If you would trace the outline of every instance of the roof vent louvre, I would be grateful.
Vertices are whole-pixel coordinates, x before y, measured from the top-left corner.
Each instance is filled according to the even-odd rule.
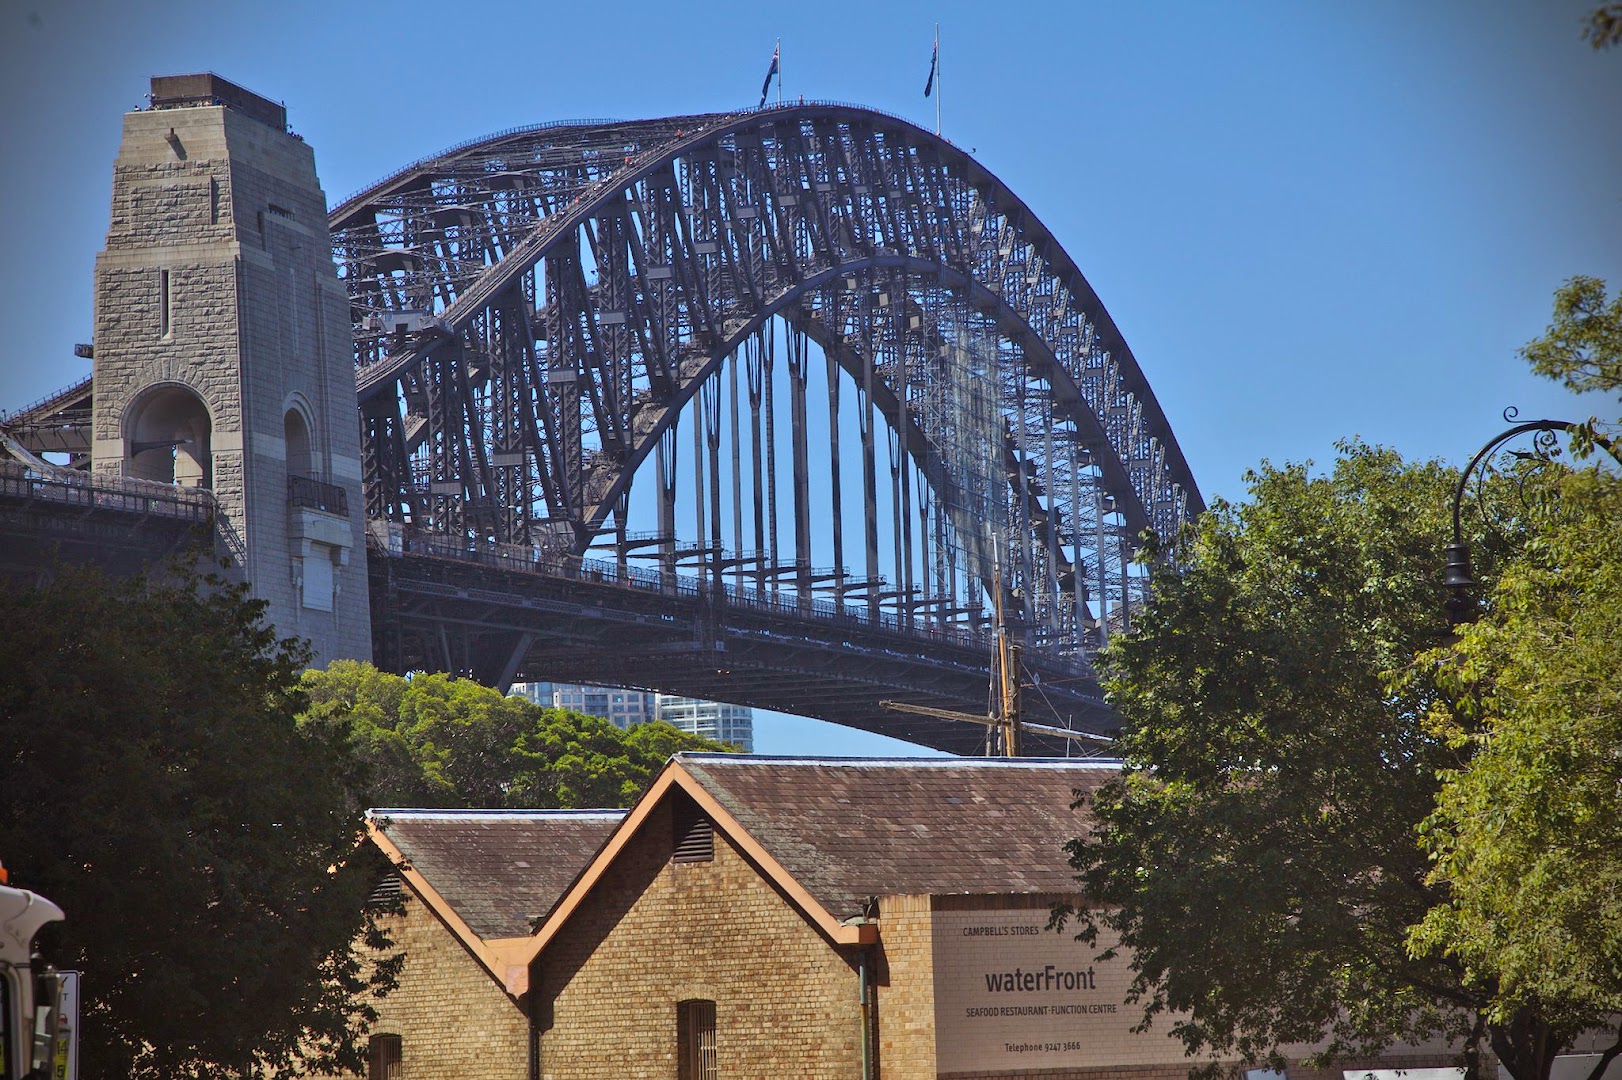
[[[681,800],[673,807],[674,847],[672,859],[673,863],[689,863],[714,861],[714,830],[712,821],[693,802]]]
[[[366,908],[392,910],[401,905],[403,898],[403,878],[398,874],[389,874],[381,880],[367,897]]]

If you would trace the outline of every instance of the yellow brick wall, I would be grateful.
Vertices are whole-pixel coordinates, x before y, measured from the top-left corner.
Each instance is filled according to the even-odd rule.
[[[403,1072],[407,1080],[525,1080],[528,1075],[528,1021],[517,1003],[501,989],[483,967],[420,899],[407,890],[405,913],[389,920],[389,931],[396,947],[405,950],[405,960],[398,988],[378,1003],[379,1017],[373,1032],[401,1035]]]
[[[842,954],[717,831],[714,862],[671,865],[671,824],[668,803],[655,811],[579,910],[540,957],[530,979],[541,996],[541,1074],[548,1080],[676,1078],[677,1002],[696,997],[715,1001],[719,1074],[726,1077],[807,1080],[860,1077],[860,1007],[855,959]]]
[[[879,1076],[887,1080],[933,1080],[936,1074],[932,904],[929,896],[884,896],[879,901],[881,940],[878,985],[876,989]]]

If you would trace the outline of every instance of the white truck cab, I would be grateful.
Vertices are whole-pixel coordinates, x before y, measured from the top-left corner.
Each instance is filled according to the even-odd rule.
[[[74,1080],[76,1069],[71,1036],[77,1008],[66,977],[43,964],[34,953],[34,938],[45,924],[64,919],[64,913],[56,904],[34,893],[5,884],[5,871],[0,867],[0,1080]]]

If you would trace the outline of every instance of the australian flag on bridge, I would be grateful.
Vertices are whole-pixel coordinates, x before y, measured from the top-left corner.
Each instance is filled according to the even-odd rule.
[[[760,100],[758,108],[764,107],[773,77],[779,73],[780,39],[775,46],[772,58],[762,86]]]

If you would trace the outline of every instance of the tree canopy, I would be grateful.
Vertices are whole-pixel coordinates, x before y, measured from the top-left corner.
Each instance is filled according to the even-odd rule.
[[[1431,881],[1446,888],[1446,900],[1431,909],[1413,936],[1416,952],[1442,952],[1463,960],[1468,982],[1495,990],[1488,1009],[1506,1023],[1523,1009],[1549,1017],[1566,1033],[1601,1025],[1622,1011],[1622,818],[1616,811],[1622,773],[1622,557],[1622,479],[1603,470],[1588,469],[1544,479],[1542,493],[1529,503],[1539,527],[1523,556],[1507,566],[1491,592],[1487,613],[1436,659],[1450,699],[1436,714],[1437,724],[1473,752],[1466,767],[1449,770],[1424,837],[1437,862]]]
[[[93,569],[63,567],[51,583],[31,590],[0,592],[0,834],[14,882],[59,902],[68,920],[55,930],[54,961],[85,973],[81,1045],[85,1076],[188,1077],[239,1075],[250,1063],[274,1070],[301,1062],[360,1068],[371,992],[390,986],[393,969],[362,963],[349,952],[357,936],[386,947],[363,903],[381,868],[360,846],[362,776],[346,743],[298,726],[298,673],[307,656],[297,643],[277,640],[261,619],[262,605],[218,581],[109,580]]]
[[[1423,839],[1436,862],[1431,882],[1447,888],[1447,901],[1433,908],[1411,937],[1414,951],[1445,954],[1461,961],[1471,984],[1491,988],[1490,1014],[1503,1022],[1527,1013],[1549,1017],[1563,1031],[1610,1026],[1615,1036],[1596,1071],[1622,1052],[1622,925],[1622,820],[1616,810],[1622,775],[1622,559],[1622,452],[1592,419],[1577,432],[1576,452],[1604,449],[1593,466],[1522,468],[1528,493],[1519,506],[1532,534],[1490,590],[1482,615],[1452,646],[1429,657],[1444,677],[1448,698],[1434,721],[1471,755],[1467,767],[1449,770]],[[1577,277],[1557,294],[1554,324],[1523,352],[1540,372],[1579,390],[1622,391],[1622,298],[1607,305],[1602,281]]]
[[[1084,939],[1108,928],[1131,953],[1135,991],[1150,1017],[1162,1017],[1193,1056],[1276,1062],[1276,1046],[1326,1040],[1328,1058],[1364,1054],[1394,1042],[1469,1031],[1475,998],[1448,957],[1408,956],[1405,932],[1436,900],[1414,829],[1433,810],[1439,770],[1458,761],[1454,748],[1424,727],[1436,688],[1412,671],[1412,657],[1448,633],[1436,575],[1453,477],[1441,464],[1407,464],[1391,451],[1350,442],[1328,475],[1314,476],[1306,466],[1264,467],[1249,475],[1250,500],[1213,505],[1182,544],[1176,568],[1159,573],[1133,633],[1113,639],[1102,660],[1106,690],[1127,724],[1118,745],[1125,769],[1093,799],[1095,832],[1069,846],[1091,908],[1077,913]]]
[[[1596,49],[1603,49],[1622,42],[1622,3],[1611,2],[1597,5],[1586,18],[1582,36]]]
[[[69,916],[54,932],[53,961],[84,972],[83,1071],[86,1077],[219,1077],[333,1068],[362,1070],[373,995],[392,988],[399,961],[365,899],[386,868],[362,835],[367,806],[552,807],[628,805],[673,752],[723,748],[659,722],[622,731],[606,720],[532,705],[468,681],[435,674],[404,679],[352,661],[302,673],[309,654],[300,642],[278,639],[262,619],[263,605],[217,580],[108,579],[92,568],[61,567],[53,581],[36,589],[0,593],[0,820],[5,860],[15,883],[56,900]]]
[[[1182,541],[1175,566],[1159,572],[1133,634],[1114,638],[1102,659],[1105,687],[1124,719],[1122,776],[1093,799],[1095,831],[1069,846],[1091,908],[1076,913],[1084,938],[1112,930],[1131,952],[1137,998],[1215,1072],[1217,1059],[1278,1062],[1281,1045],[1320,1042],[1319,1061],[1361,1055],[1433,1035],[1452,1037],[1473,1075],[1487,1045],[1517,1080],[1546,1080],[1553,1058],[1587,1030],[1602,1037],[1595,1078],[1622,1047],[1622,829],[1615,811],[1622,762],[1622,480],[1613,429],[1594,420],[1572,425],[1575,467],[1533,455],[1492,474],[1466,521],[1485,593],[1481,618],[1455,635],[1445,624],[1438,579],[1456,473],[1352,442],[1328,475],[1266,465],[1252,476],[1245,504],[1217,503]],[[1622,389],[1622,302],[1606,302],[1604,283],[1578,277],[1557,294],[1554,324],[1524,352],[1539,372],[1581,391]]]
[[[1589,392],[1614,393],[1622,389],[1622,294],[1607,303],[1605,281],[1580,275],[1566,282],[1555,294],[1554,320],[1543,335],[1523,348],[1522,354],[1537,374],[1559,381],[1576,393]]]
[[[492,808],[613,807],[629,805],[675,751],[724,749],[722,745],[683,732],[664,722],[641,724],[624,731],[604,718],[537,706],[519,697],[508,697],[474,682],[438,674],[419,674],[407,679],[355,661],[335,661],[328,669],[306,671],[302,685],[310,700],[305,725],[344,734],[372,769],[371,803],[375,806]]]

